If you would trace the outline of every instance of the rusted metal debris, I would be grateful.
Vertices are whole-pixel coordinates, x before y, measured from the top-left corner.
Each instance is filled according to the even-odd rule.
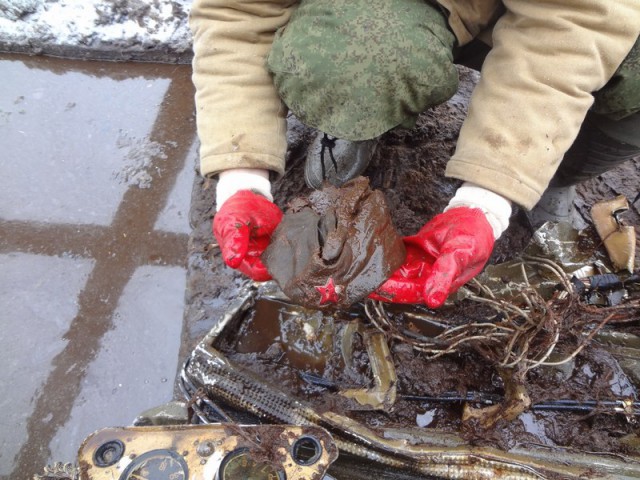
[[[339,412],[316,409],[314,405],[280,390],[276,385],[233,362],[216,347],[231,332],[237,332],[259,296],[268,297],[277,291],[267,283],[257,286],[250,284],[195,350],[182,371],[181,377],[185,393],[187,397],[202,387],[212,401],[221,401],[237,410],[249,413],[266,422],[302,425],[320,425],[329,431],[341,452],[378,464],[384,468],[403,469],[419,475],[447,479],[504,479],[579,478],[597,473],[601,478],[624,479],[640,478],[640,461],[636,458],[617,455],[579,454],[561,449],[549,455],[549,449],[523,446],[506,451],[495,448],[468,444],[461,437],[435,429],[405,428],[400,431],[383,427],[372,429],[360,422]],[[513,382],[513,410],[502,410],[508,416],[518,410],[516,403],[523,398],[519,382]],[[531,358],[531,364],[543,363],[548,357],[549,343]],[[386,331],[385,335],[390,339],[394,333]]]
[[[373,376],[374,386],[369,389],[348,389],[338,392],[342,395],[348,398],[352,398],[360,404],[378,410],[387,410],[393,407],[396,400],[396,388],[397,378],[394,364],[391,355],[386,337],[382,332],[376,331],[371,332],[364,332],[364,339],[369,358]]]
[[[634,271],[636,240],[635,230],[633,226],[625,225],[620,216],[629,209],[629,202],[625,196],[621,195],[613,199],[597,203],[591,209],[591,213],[594,225],[598,233],[604,244],[613,266],[616,271],[625,270],[632,272]]]
[[[80,471],[78,467],[71,463],[56,462],[54,464],[46,466],[42,474],[35,474],[33,477],[34,480],[79,480]]]

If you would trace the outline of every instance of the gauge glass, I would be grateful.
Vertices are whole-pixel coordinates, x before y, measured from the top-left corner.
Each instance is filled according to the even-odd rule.
[[[147,452],[135,458],[122,474],[119,480],[188,480],[188,468],[183,458],[175,452],[163,449]]]
[[[285,480],[286,477],[283,471],[277,469],[272,465],[266,464],[263,462],[257,463],[246,449],[242,449],[229,454],[223,461],[217,476],[216,480],[234,480],[238,479],[249,480]]]

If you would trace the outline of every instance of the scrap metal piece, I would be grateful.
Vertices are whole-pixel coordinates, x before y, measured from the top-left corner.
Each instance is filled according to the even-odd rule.
[[[244,478],[268,478],[278,480],[307,480],[322,477],[331,463],[337,458],[338,451],[330,435],[324,429],[314,426],[290,426],[284,425],[250,426],[226,424],[164,427],[137,427],[107,428],[94,433],[84,441],[79,450],[80,480],[130,480],[146,478],[179,480],[202,479],[233,480]]]
[[[44,467],[44,474],[36,474],[33,476],[33,480],[78,480],[80,472],[78,467],[71,463],[57,462],[51,465]]]
[[[348,389],[338,392],[343,396],[353,399],[361,405],[377,410],[388,410],[395,404],[397,391],[396,392],[397,377],[394,363],[393,363],[386,336],[380,331],[365,333],[364,339],[373,375],[374,383],[374,387],[370,389]]]
[[[636,275],[632,275],[625,279],[616,274],[610,273],[606,273],[580,278],[575,275],[571,278],[571,282],[575,289],[576,293],[585,297],[588,303],[592,305],[613,306],[620,304],[629,297],[628,291],[624,288],[627,284],[633,285]]]
[[[616,271],[625,270],[625,269],[632,273],[634,269],[636,239],[634,226],[625,226],[619,218],[619,215],[629,209],[629,204],[627,198],[621,195],[613,199],[597,203],[591,208],[591,213],[594,224],[599,236],[604,242],[605,248]]]
[[[536,262],[525,261],[525,257],[545,258],[557,264],[569,277],[577,272],[581,272],[580,277],[593,272],[585,273],[584,268],[588,265],[590,269],[598,260],[590,249],[579,247],[588,241],[586,234],[573,228],[569,224],[563,223],[547,222],[536,231],[520,258],[505,262],[486,266],[482,273],[476,277],[477,281],[488,288],[495,298],[510,301],[521,298],[521,292],[530,286],[535,288],[544,299],[551,299],[557,290],[558,280],[557,275],[547,268],[543,268]],[[467,287],[462,287],[455,296],[458,301],[467,297],[469,293]]]
[[[500,419],[512,421],[531,406],[531,400],[526,390],[524,383],[524,374],[507,369],[499,369],[499,374],[503,379],[505,386],[505,402],[487,407],[476,408],[467,403],[464,406],[462,419],[464,423],[473,419],[478,421],[485,428],[493,427]]]
[[[184,402],[172,401],[167,403],[147,410],[140,414],[133,422],[134,426],[148,426],[179,425],[189,423],[188,405]]]
[[[360,320],[355,320],[347,323],[344,327],[340,342],[342,358],[347,368],[353,368],[354,338],[356,334],[362,335],[364,326]]]
[[[578,230],[574,229],[571,225],[564,223],[547,222],[535,231],[530,243],[526,248],[524,254],[531,256],[536,256],[551,259],[562,266],[568,271],[576,270],[584,265],[591,255],[589,251],[584,251],[577,247],[583,240],[585,234]]]
[[[432,429],[408,428],[400,432],[380,427],[373,429],[358,420],[315,406],[307,400],[293,396],[275,383],[242,367],[225,356],[218,348],[219,342],[224,343],[236,330],[263,287],[259,287],[238,298],[216,326],[194,350],[181,373],[181,377],[198,389],[203,387],[210,397],[241,411],[257,416],[261,421],[305,426],[320,425],[330,433],[341,453],[356,457],[361,461],[372,462],[386,471],[390,468],[399,469],[430,478],[482,480],[495,479],[529,479],[556,478],[575,479],[597,475],[604,479],[640,479],[640,459],[624,455],[613,456],[574,452],[559,449],[549,456],[549,449],[532,446],[517,446],[508,451],[466,443],[460,436]],[[350,477],[369,480],[369,475],[365,477]]]
[[[595,338],[602,346],[616,358],[621,368],[628,377],[630,381],[637,385],[640,385],[640,337],[629,333],[610,331],[602,331],[597,334]]]

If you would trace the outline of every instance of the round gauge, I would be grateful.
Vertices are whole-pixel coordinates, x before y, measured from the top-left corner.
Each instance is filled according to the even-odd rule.
[[[258,463],[251,456],[248,449],[239,449],[227,455],[224,459],[221,465],[215,480],[234,480],[238,479],[249,480],[286,480],[286,476],[283,470],[277,470],[274,466],[262,462]]]
[[[174,451],[160,449],[147,452],[135,458],[128,466],[118,480],[189,480],[188,468],[183,458]]]

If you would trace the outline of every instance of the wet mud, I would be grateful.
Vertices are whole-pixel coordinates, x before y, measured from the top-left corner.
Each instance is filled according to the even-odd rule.
[[[638,385],[631,368],[620,368],[624,362],[606,346],[595,342],[565,365],[534,369],[527,374],[526,386],[532,407],[511,421],[502,420],[489,429],[472,420],[462,421],[464,402],[478,409],[505,397],[505,382],[493,364],[473,349],[429,360],[402,342],[389,342],[397,377],[398,400],[390,411],[375,412],[337,393],[348,388],[369,388],[373,386],[371,363],[362,335],[353,333],[351,326],[356,318],[366,318],[358,306],[331,314],[320,311],[304,320],[282,313],[284,306],[259,304],[252,321],[224,346],[231,358],[294,396],[311,400],[317,408],[345,413],[372,428],[401,427],[431,428],[453,432],[472,444],[496,446],[505,449],[520,445],[541,445],[553,449],[638,455],[638,430],[634,418],[605,407],[607,399],[636,398]],[[446,163],[454,151],[458,132],[466,113],[470,93],[478,79],[477,72],[460,68],[461,87],[450,101],[421,115],[413,129],[396,129],[383,135],[375,157],[363,175],[369,178],[371,188],[382,191],[396,229],[402,235],[411,235],[444,208],[461,182],[443,177]],[[214,211],[214,181],[198,179],[195,186],[192,219],[194,230],[190,247],[190,287],[188,293],[193,328],[190,333],[193,346],[204,328],[224,310],[224,306],[245,280],[222,264],[218,251],[211,247],[210,221]],[[631,201],[639,191],[640,160],[634,160],[579,187],[576,206],[588,225],[586,233],[597,247],[600,243],[590,222],[589,207],[600,200],[624,193]],[[284,211],[293,197],[308,197],[312,193],[304,183],[303,167],[306,150],[318,133],[290,116],[286,174],[274,186],[275,201]],[[509,228],[496,244],[490,263],[501,263],[519,255],[532,237],[533,228],[524,212],[516,207]],[[465,301],[436,312],[448,319],[482,320],[493,314]],[[594,409],[546,410],[545,405],[556,400],[587,401],[599,403]],[[558,354],[572,352],[579,339],[569,334],[558,345]],[[628,224],[640,224],[639,201],[624,215]],[[608,329],[638,335],[638,325],[622,323]],[[344,345],[345,332],[349,332],[349,348]],[[345,347],[351,353],[345,362]],[[462,401],[473,393],[471,401]]]

